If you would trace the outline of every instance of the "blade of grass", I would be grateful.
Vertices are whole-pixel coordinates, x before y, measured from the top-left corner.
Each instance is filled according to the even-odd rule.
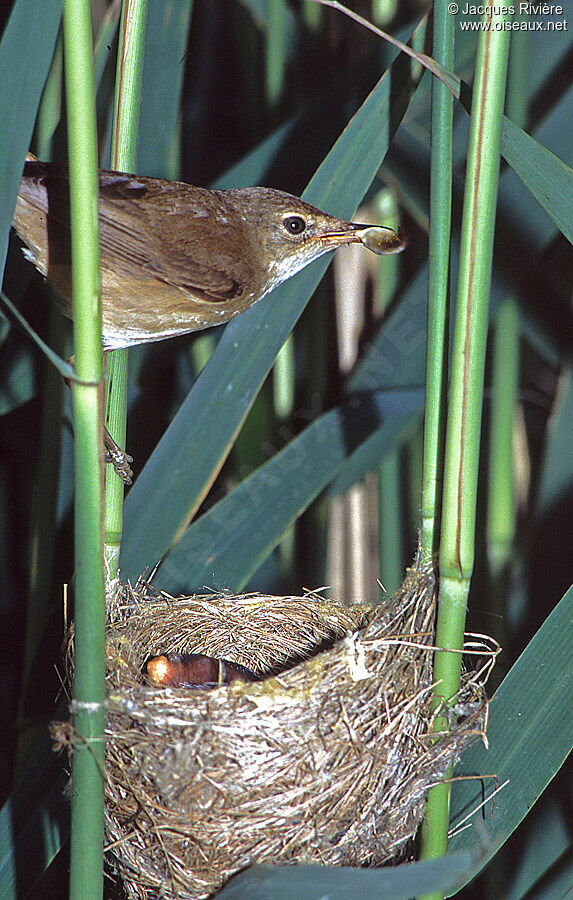
[[[187,525],[219,470],[258,390],[286,337],[300,315],[329,261],[319,260],[277,290],[261,304],[247,312],[227,326],[213,356],[157,447],[126,501],[126,530],[120,565],[125,576],[134,577],[168,550]],[[410,64],[402,58],[392,66],[366,100],[319,169],[304,194],[306,199],[334,214],[350,218],[375,174],[393,133],[404,113],[414,86],[411,80]],[[215,420],[221,426],[214,432],[212,424]]]
[[[476,743],[465,752],[454,774],[458,776],[473,776],[471,781],[459,781],[454,784],[452,799],[452,828],[458,827],[462,820],[482,803],[485,785],[488,796],[497,784],[508,784],[496,796],[495,803],[472,817],[477,825],[460,832],[449,841],[448,854],[486,846],[484,866],[525,817],[569,755],[573,744],[573,714],[570,701],[573,691],[573,588],[570,588],[527,646],[491,699],[488,726],[488,747]]]
[[[554,222],[570,243],[573,243],[573,170],[537,141],[504,116],[502,127],[502,155]]]
[[[94,84],[97,92],[101,83],[105,69],[110,57],[110,50],[116,39],[121,11],[121,5],[117,0],[109,5],[105,14],[101,22],[94,49],[94,57],[93,61],[94,71]]]
[[[154,2],[149,4],[143,75],[137,174],[166,178],[177,178],[179,174],[179,124],[181,97],[186,60],[186,51],[189,28],[193,7],[193,0],[170,0],[169,4]]]
[[[426,887],[446,890],[460,883],[476,865],[470,854],[459,854],[455,859],[452,855],[452,868],[448,870],[443,864],[447,860],[436,860],[420,863],[407,863],[397,867],[388,867],[376,870],[304,865],[294,867],[266,866],[255,866],[235,877],[217,896],[218,900],[267,900],[271,897],[275,900],[321,900],[327,896],[330,900],[346,900],[350,898],[375,898],[379,900],[405,900]]]
[[[4,355],[3,364],[7,365],[0,387],[0,416],[4,416],[15,408],[25,403],[35,395],[37,378],[34,369],[34,357],[29,346],[18,350],[17,354],[8,362]],[[0,294],[0,302],[4,296]],[[6,324],[6,330],[10,327]]]
[[[375,467],[383,456],[416,430],[422,410],[424,364],[425,306],[425,279],[415,280],[382,325],[380,335],[357,368],[349,383],[349,405],[363,410],[364,430],[361,439],[349,432],[340,459],[336,452],[337,440],[330,416],[344,414],[341,407],[316,421],[282,451],[282,461],[269,461],[191,526],[167,556],[160,570],[161,584],[171,591],[192,590],[207,585],[237,589],[245,583],[252,568],[249,554],[260,563],[266,552],[270,552],[288,527],[327,484],[329,496],[341,494]],[[295,486],[285,502],[280,473],[290,458],[297,471],[288,478]],[[227,532],[235,526],[242,537],[227,560],[233,541]],[[273,511],[271,515],[260,523],[260,507]],[[381,399],[372,398],[372,406],[366,399],[379,389]],[[257,501],[248,508],[245,504],[250,495]],[[399,425],[393,419],[408,411]],[[312,463],[313,454],[321,464]],[[376,415],[382,418],[377,426]]]
[[[404,53],[415,59],[430,72],[440,79],[454,95],[460,90],[460,79],[442,66],[434,59],[421,51],[420,47],[409,47],[396,37],[382,30],[366,19],[342,4],[337,0],[312,0],[312,1],[339,11],[365,28],[399,49]]]
[[[45,732],[19,781],[0,811],[0,882],[3,900],[17,900],[30,895],[35,884],[53,860],[69,836],[69,803],[64,791],[69,782],[69,775],[61,753],[58,757],[53,751],[53,741]]]
[[[344,466],[350,463],[354,449],[365,441],[375,439],[377,448],[384,447],[388,453],[411,431],[421,412],[422,393],[418,391],[385,391],[378,394],[355,396],[346,404],[320,417],[266,463],[241,482],[237,487],[193,524],[169,554],[160,569],[161,586],[173,593],[201,590],[206,586],[239,591],[278,543],[289,526]]]
[[[573,171],[545,148],[540,145],[504,116],[502,128],[501,153],[534,195],[542,207],[548,212],[564,235],[573,243],[573,217],[571,213],[573,202]],[[444,84],[454,97],[460,100],[469,112],[471,91],[459,78],[437,60],[405,47],[401,41],[381,30],[357,14],[343,6],[338,0],[312,0],[317,3],[337,9],[389,42],[415,57]]]
[[[2,303],[10,315],[29,336],[49,361],[64,378],[74,382],[78,377],[75,370],[69,363],[64,360],[45,342],[37,334],[7,296],[0,291],[0,303]]]
[[[40,160],[51,160],[52,141],[62,115],[63,71],[63,40],[60,32],[57,40],[54,55],[42,96],[37,118],[35,138],[35,153]]]
[[[56,515],[62,430],[61,426],[63,402],[64,383],[58,372],[47,359],[42,359],[42,381],[43,393],[39,430],[37,466],[34,477],[34,490],[30,511],[28,545],[28,573],[25,637],[22,665],[18,720],[23,723],[19,730],[14,770],[19,773],[32,748],[36,744],[40,730],[35,720],[37,694],[30,683],[34,665],[46,656],[40,652],[47,628],[54,615],[54,605],[49,600],[55,561]],[[61,356],[66,355],[66,336],[62,316],[54,305],[50,310],[48,344],[56,349]],[[50,108],[43,114],[54,122],[59,116],[54,114],[52,100],[45,94],[40,107],[40,117],[45,102]],[[56,66],[61,91],[63,48],[59,41],[60,50]],[[59,96],[55,103],[59,106]]]
[[[244,5],[249,9],[254,20],[260,29],[266,31],[270,26],[273,13],[272,6],[274,5],[268,0],[243,0]],[[287,5],[283,11],[283,26],[285,31],[286,47],[291,54],[294,47],[294,40],[296,28],[296,20],[294,12]]]
[[[372,54],[345,67],[338,77],[332,80],[317,98],[297,112],[285,123],[274,130],[239,161],[218,178],[212,187],[226,189],[249,185],[270,183],[269,176],[276,167],[281,170],[285,167],[283,161],[302,156],[308,148],[308,132],[312,131],[318,146],[324,148],[324,154],[346,125],[347,115],[343,111],[357,108],[363,97],[370,89],[374,79],[378,80],[398,55],[394,48],[381,44]]]
[[[570,886],[573,882],[573,859],[571,839],[564,810],[560,808],[557,798],[553,796],[547,803],[532,810],[529,832],[520,848],[520,856],[509,877],[505,895],[508,900],[539,900],[553,896],[562,898],[566,894],[564,889],[561,894],[553,894],[551,890],[553,880],[565,867],[560,867],[560,862],[569,859],[569,879],[563,884]]]
[[[46,78],[51,64],[61,18],[62,0],[20,0],[15,3],[0,42],[0,84],[4,86],[0,100],[0,118],[2,122],[2,140],[0,144],[0,279],[3,272],[9,233],[25,155],[29,148],[37,111]]]
[[[516,285],[524,302],[520,307],[523,336],[546,361],[551,366],[558,366],[567,342],[565,323],[568,319],[569,298],[547,265],[547,258],[557,234],[554,224],[510,168],[505,167],[500,180],[500,187],[496,241],[500,252],[495,256],[492,277],[491,311],[492,315],[509,292],[515,292]],[[413,205],[425,204],[424,186],[430,162],[429,153],[423,148],[412,148],[412,143],[398,142],[384,164],[398,184],[402,197],[405,183]],[[559,319],[553,314],[547,314],[547,304],[540,305],[537,301],[540,292],[549,293],[548,302],[563,312]],[[455,271],[459,243],[457,237],[457,216],[452,234],[451,267]],[[552,115],[544,124],[544,133],[555,129],[558,123]],[[415,290],[420,292],[425,284],[422,268],[415,281]],[[459,178],[454,178],[454,197],[458,198]],[[413,288],[409,287],[408,301]]]
[[[573,419],[573,370],[569,364],[561,373],[558,393],[548,426],[536,500],[536,516],[541,519],[558,506],[572,489],[573,481],[573,460],[570,452],[571,442],[571,423]]]

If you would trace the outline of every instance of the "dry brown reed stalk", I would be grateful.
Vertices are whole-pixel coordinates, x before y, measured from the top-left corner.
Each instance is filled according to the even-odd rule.
[[[434,626],[434,579],[431,569],[419,566],[409,571],[403,586],[391,601],[373,609],[346,607],[313,594],[288,598],[252,595],[175,598],[154,594],[144,584],[120,592],[109,609],[107,694],[106,831],[110,852],[129,898],[207,898],[234,874],[254,863],[378,866],[402,856],[420,821],[428,788],[442,777],[463,748],[484,731],[487,703],[480,673],[466,674],[449,732],[432,739],[431,669]],[[146,660],[153,654],[176,651],[201,653],[238,663],[260,674],[259,682],[197,689],[151,687],[143,674]]]

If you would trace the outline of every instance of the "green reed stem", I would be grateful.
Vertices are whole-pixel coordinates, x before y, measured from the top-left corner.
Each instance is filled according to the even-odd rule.
[[[447,319],[449,292],[452,185],[452,135],[453,97],[441,80],[434,78],[432,83],[431,144],[431,183],[429,250],[428,331],[426,370],[426,392],[421,509],[421,549],[425,558],[429,559],[438,551],[445,429],[445,406],[448,350]],[[434,8],[433,39],[433,55],[438,62],[449,69],[453,69],[455,19],[448,11],[445,2],[437,2]]]
[[[146,0],[124,0],[120,25],[111,156],[112,169],[135,173],[137,165],[137,142],[138,138],[148,4]],[[106,426],[119,446],[125,448],[126,442],[128,351],[123,349],[110,352],[107,357]],[[111,465],[107,465],[105,505],[105,542],[106,570],[108,585],[117,577],[123,527],[123,510],[124,484]]]
[[[500,29],[509,17],[490,1],[484,19],[490,27],[479,38],[471,118],[460,254],[445,452],[443,501],[440,541],[440,584],[436,644],[440,649],[434,655],[435,705],[450,701],[459,689],[467,601],[475,554],[475,522],[483,388],[489,300],[499,165],[500,134],[503,109],[510,33]],[[422,853],[424,858],[442,855],[447,845],[449,785],[441,785],[431,792],[423,828]],[[448,728],[448,717],[437,716],[436,731]]]
[[[91,12],[88,0],[64,0],[64,48],[68,119],[72,273],[74,309],[74,336],[76,373],[81,381],[72,385],[75,435],[75,675],[74,679],[75,737],[72,777],[70,896],[74,900],[101,896],[103,888],[103,792],[105,667],[104,656],[104,597],[102,525],[102,373],[101,312],[97,202],[98,193],[95,106],[93,86]]]
[[[286,57],[286,34],[285,19],[287,11],[285,0],[270,0],[267,5],[267,12],[268,18],[266,32],[266,96],[270,107],[274,109],[280,98],[284,84]]]
[[[519,314],[515,297],[509,296],[500,305],[494,324],[492,371],[492,405],[489,450],[488,481],[488,501],[486,535],[491,576],[497,579],[510,563],[515,532],[515,493],[513,436],[517,398],[519,367]]]
[[[401,469],[399,449],[394,449],[383,456],[378,466],[378,575],[383,586],[390,596],[399,588],[404,574],[404,559],[401,490]],[[376,274],[373,292],[373,305],[376,316],[382,317],[395,295],[398,286],[401,261],[399,255],[389,255],[376,258]],[[378,192],[372,203],[375,219],[396,229],[399,225],[399,211],[395,193],[387,188]]]
[[[427,560],[432,559],[438,551],[444,451],[448,346],[448,303],[449,297],[452,185],[452,142],[453,98],[443,82],[435,77],[432,82],[429,262],[427,358],[426,363],[426,399],[424,424],[420,540],[422,555]],[[445,854],[449,805],[448,787],[442,784],[435,787],[430,793],[421,832],[420,858],[425,859]],[[448,11],[446,3],[442,0],[434,5],[433,38],[433,54],[435,59],[450,70],[454,67],[455,19]]]
[[[504,621],[508,582],[514,556],[515,529],[516,521],[514,429],[518,398],[520,357],[519,350],[520,320],[516,297],[511,295],[504,299],[497,313],[494,326],[491,415],[489,441],[488,494],[486,531],[487,551],[491,583],[491,611],[500,624],[495,635],[503,647],[505,635],[501,625]],[[529,36],[527,32],[512,32],[511,51],[508,69],[506,107],[506,115],[521,128],[526,127],[528,95]]]

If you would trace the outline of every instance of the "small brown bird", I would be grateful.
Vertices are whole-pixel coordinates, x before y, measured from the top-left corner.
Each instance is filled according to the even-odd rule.
[[[180,654],[172,653],[158,656],[149,660],[146,666],[147,673],[150,683],[156,686],[171,687],[213,687],[238,681],[244,683],[248,683],[258,680],[258,676],[254,673],[242,666],[225,660],[214,659],[203,654]]]
[[[223,191],[202,189],[183,183],[106,171],[99,171],[99,216],[102,279],[103,347],[110,350],[166,338],[224,323],[250,307],[274,288],[321,255],[340,246],[360,242],[376,253],[399,253],[406,245],[404,234],[389,228],[349,223],[326,214],[298,198],[281,191],[259,187]],[[71,317],[71,274],[69,220],[69,184],[66,176],[57,166],[29,160],[25,165],[14,217],[14,227],[26,245],[25,255],[52,282],[66,302],[65,310]]]
[[[183,183],[106,171],[99,171],[99,220],[102,288],[103,346],[106,351],[163,339],[225,323],[254,304],[274,288],[321,255],[340,246],[360,242],[376,253],[398,253],[406,247],[405,235],[390,228],[349,223],[326,214],[296,197],[277,190],[259,187],[214,192]],[[28,248],[23,253],[55,287],[63,300],[64,313],[72,317],[69,185],[66,174],[56,166],[40,162],[29,155],[23,174],[12,225]],[[131,482],[130,458],[104,430],[108,458],[127,485]]]

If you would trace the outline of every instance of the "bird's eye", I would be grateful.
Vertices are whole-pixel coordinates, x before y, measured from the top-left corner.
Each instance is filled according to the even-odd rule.
[[[283,224],[285,228],[290,234],[297,235],[302,233],[306,228],[306,222],[300,215],[288,215],[283,220]]]

